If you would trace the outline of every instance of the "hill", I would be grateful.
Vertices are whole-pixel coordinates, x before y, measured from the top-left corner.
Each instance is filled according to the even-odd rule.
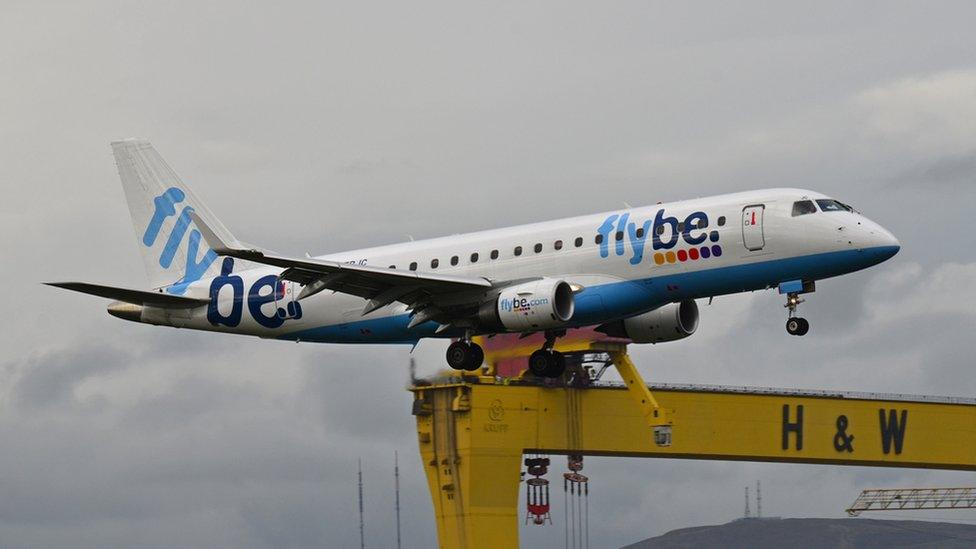
[[[674,549],[711,547],[759,549],[788,547],[823,548],[970,548],[976,546],[976,525],[918,521],[852,519],[743,519],[720,525],[679,529],[627,546],[623,549]]]

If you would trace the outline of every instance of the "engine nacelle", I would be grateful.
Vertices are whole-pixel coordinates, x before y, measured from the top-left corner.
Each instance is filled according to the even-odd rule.
[[[597,330],[610,336],[627,338],[636,343],[655,343],[679,340],[692,335],[697,329],[699,322],[699,309],[694,299],[680,302],[669,304],[649,312],[622,320],[602,325]]]
[[[575,307],[575,298],[571,285],[562,280],[547,278],[517,285],[501,290],[495,299],[483,304],[479,312],[479,320],[482,325],[490,328],[516,332],[534,331],[561,327],[572,318]]]

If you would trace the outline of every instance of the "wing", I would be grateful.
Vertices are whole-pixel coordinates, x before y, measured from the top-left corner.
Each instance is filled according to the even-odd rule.
[[[479,298],[496,286],[487,278],[446,275],[352,264],[309,258],[294,258],[274,255],[261,250],[243,247],[239,242],[229,243],[224,241],[193,212],[191,217],[207,243],[217,254],[284,268],[280,278],[305,285],[297,299],[303,299],[327,289],[361,297],[369,301],[363,311],[364,315],[397,301],[408,305],[413,311],[412,326],[428,320],[435,320],[445,325],[459,317],[470,314],[469,309],[480,302]]]

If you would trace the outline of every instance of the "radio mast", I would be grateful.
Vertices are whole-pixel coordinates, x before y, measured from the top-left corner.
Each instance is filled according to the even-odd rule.
[[[395,464],[394,468],[395,484],[395,500],[396,522],[397,549],[401,549],[401,533],[400,510],[400,487],[399,480],[398,457],[396,450],[395,452]]]
[[[362,467],[361,458],[358,459],[358,488],[359,510],[359,516],[360,522],[359,526],[360,536],[360,549],[365,549],[364,526],[364,508],[363,485]]]
[[[757,480],[756,485],[756,514],[757,518],[762,518],[762,508],[761,487],[760,480]]]

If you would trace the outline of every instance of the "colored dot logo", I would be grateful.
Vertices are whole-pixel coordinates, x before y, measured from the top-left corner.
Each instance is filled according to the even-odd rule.
[[[655,253],[653,257],[656,265],[663,265],[666,263],[672,264],[678,262],[695,261],[701,259],[707,259],[711,257],[721,257],[722,253],[721,245],[715,244],[711,246],[702,246],[699,248],[692,248],[688,250],[681,249],[676,252],[669,251],[665,253]]]

